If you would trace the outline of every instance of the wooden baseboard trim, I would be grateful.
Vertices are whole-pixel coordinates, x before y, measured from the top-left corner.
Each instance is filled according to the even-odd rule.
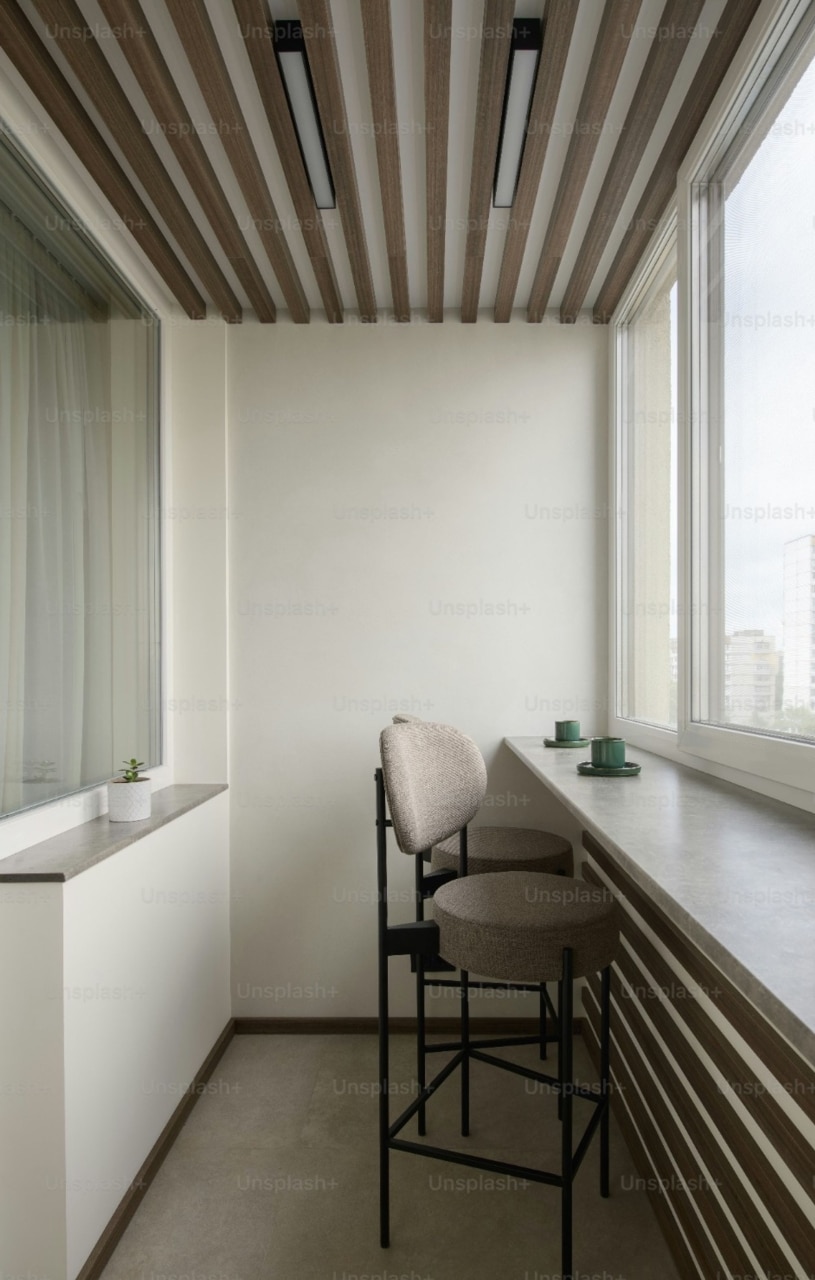
[[[77,1276],[77,1280],[99,1280],[114,1251],[182,1128],[235,1033],[235,1019],[230,1019],[196,1074],[116,1209],[94,1248]]]

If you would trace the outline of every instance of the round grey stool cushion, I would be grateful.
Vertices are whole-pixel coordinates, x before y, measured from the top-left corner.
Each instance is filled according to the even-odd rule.
[[[572,846],[569,840],[554,833],[532,829],[505,827],[476,827],[468,830],[468,845],[467,868],[470,875],[501,871],[518,871],[573,874]],[[458,870],[460,841],[457,833],[432,848],[431,866],[433,870]]]
[[[562,949],[572,948],[574,978],[599,971],[613,961],[619,948],[619,920],[617,903],[609,890],[567,877],[523,872],[507,872],[501,875],[483,874],[463,877],[442,886],[434,896],[434,917],[440,929],[440,955],[460,968],[487,978],[515,982],[547,982],[562,978]]]

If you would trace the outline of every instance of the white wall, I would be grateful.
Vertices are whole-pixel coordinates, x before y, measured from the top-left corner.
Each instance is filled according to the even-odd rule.
[[[51,994],[65,1014],[65,1168],[53,1195],[64,1195],[67,1211],[67,1276],[75,1277],[199,1068],[230,1018],[229,941],[228,794],[223,793],[72,880],[64,888],[64,966],[61,990]]]
[[[554,719],[575,714],[588,730],[604,730],[606,717],[607,411],[605,330],[590,326],[462,325],[454,317],[442,326],[240,326],[228,330],[232,867],[233,871],[233,1013],[256,1016],[349,1016],[375,1013],[373,772],[378,762],[378,732],[397,708],[458,725],[478,740],[491,770],[486,818],[523,825],[549,824],[575,835],[569,819],[546,800],[500,743],[505,734],[551,733]],[[410,889],[412,866],[396,852],[391,863],[394,889]],[[395,1007],[408,1012],[406,978]]]
[[[65,1276],[66,1216],[64,1196],[51,1188],[63,1176],[65,1152],[65,1114],[63,1080],[63,1007],[59,989],[63,945],[62,888],[59,884],[0,884],[0,1075],[0,1276],[36,1276],[51,1280]]]
[[[164,321],[165,427],[167,434],[164,456],[163,530],[165,547],[165,634],[170,648],[166,672],[164,710],[169,752],[175,782],[222,782],[228,780],[227,557],[228,505],[226,443],[226,325],[217,317],[202,323],[173,316]]]

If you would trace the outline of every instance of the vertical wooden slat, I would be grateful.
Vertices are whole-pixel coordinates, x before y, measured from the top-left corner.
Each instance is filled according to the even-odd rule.
[[[206,318],[206,301],[155,224],[155,219],[139,195],[67,81],[14,0],[0,0],[0,45],[43,106],[113,208],[125,227],[148,256],[189,317],[195,319]]]
[[[145,15],[139,0],[98,0],[101,9],[149,104],[154,116],[244,289],[259,320],[270,323],[277,317],[274,301],[242,235],[229,201],[220,184]]]
[[[272,27],[266,0],[233,0],[233,4],[261,98],[284,172],[329,323],[342,323],[343,311],[340,293],[320,211],[316,205],[301,153],[272,40]]]
[[[679,110],[676,119],[608,273],[600,289],[593,309],[595,323],[608,323],[655,230],[675,193],[678,170],[698,130],[759,6],[760,0],[729,0],[719,19],[697,73]]]
[[[356,173],[350,140],[349,125],[342,86],[331,10],[329,0],[299,0],[298,7],[306,43],[306,47],[345,236],[361,320],[374,323],[377,318],[376,303]]]
[[[84,30],[85,19],[75,0],[33,0],[46,26],[48,38],[54,40],[109,130],[170,231],[184,251],[214,303],[227,321],[236,322],[242,319],[241,305],[197,225],[184,204],[105,56],[92,32]],[[76,39],[76,31],[83,31],[83,39]]]
[[[485,0],[481,39],[481,53],[470,188],[467,238],[466,242],[461,317],[464,323],[475,323],[477,319],[483,265],[500,131],[502,107],[505,90],[515,5],[514,0]]]
[[[309,306],[300,280],[233,84],[203,0],[164,0],[218,131],[218,135],[229,160],[294,321],[298,323],[309,323]]]
[[[361,8],[376,145],[377,158],[394,313],[397,320],[403,322],[410,321],[410,310],[398,122],[395,86],[390,0],[361,0]]]
[[[623,128],[608,169],[561,305],[561,322],[573,323],[585,299],[624,202],[629,193],[637,170],[687,48],[705,0],[667,0],[642,73],[629,108]]]
[[[452,0],[424,0],[424,88],[425,110],[427,257],[427,298],[428,320],[439,323],[443,322],[447,199],[447,190]]]
[[[509,220],[496,296],[494,318],[496,322],[508,322],[510,318],[551,132],[580,0],[549,0],[546,11],[542,51],[538,69],[516,193]]]
[[[642,0],[606,0],[598,34],[571,139],[552,210],[528,303],[527,318],[531,323],[542,320],[569,237],[600,136],[606,123],[608,110],[630,42],[630,32],[636,24]]]

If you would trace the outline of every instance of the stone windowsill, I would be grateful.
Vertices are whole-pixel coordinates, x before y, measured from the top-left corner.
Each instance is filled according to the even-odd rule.
[[[645,751],[630,748],[630,758],[643,766],[640,776],[618,780],[578,776],[575,764],[588,756],[570,749],[546,749],[541,738],[506,738],[509,747],[616,860],[622,869],[719,968],[811,1064],[815,1065],[815,816]]]
[[[227,783],[215,784],[175,784],[152,793],[152,816],[142,821],[111,823],[106,814],[0,860],[0,883],[51,882],[66,882],[226,790]]]

